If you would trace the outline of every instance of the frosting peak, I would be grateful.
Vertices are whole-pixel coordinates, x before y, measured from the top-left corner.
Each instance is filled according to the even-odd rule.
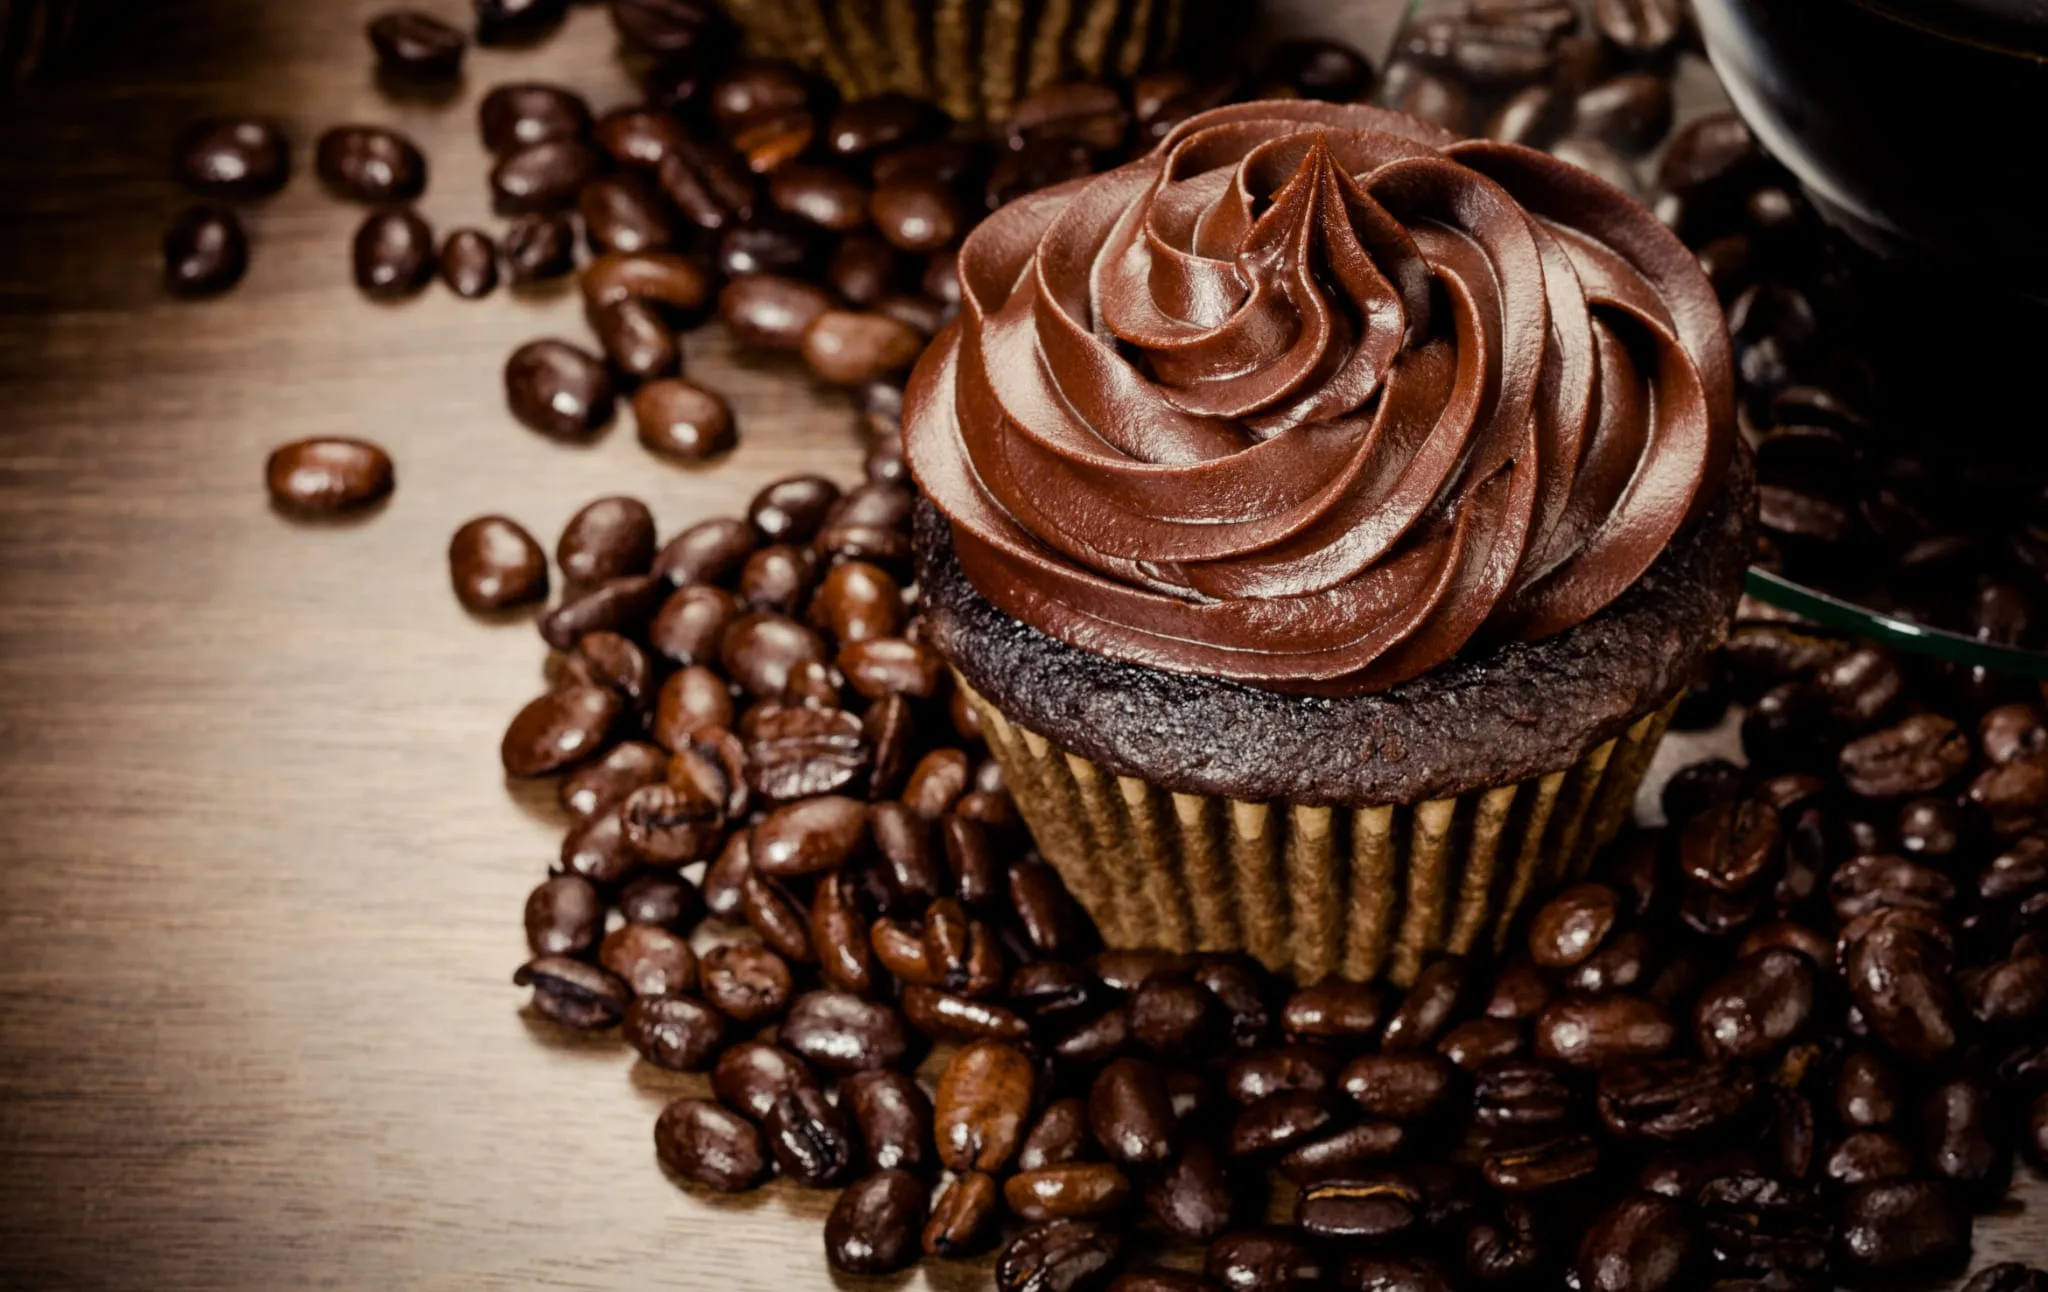
[[[1142,160],[1011,203],[982,224],[961,249],[962,313],[922,359],[907,391],[905,446],[915,477],[949,519],[960,564],[975,588],[1006,613],[1072,645],[1120,660],[1289,692],[1352,693],[1384,688],[1430,668],[1474,641],[1546,637],[1591,616],[1633,583],[1720,486],[1735,433],[1728,347],[1718,303],[1690,253],[1642,207],[1600,181],[1539,152],[1454,137],[1416,119],[1363,106],[1279,101],[1236,105],[1192,117]]]

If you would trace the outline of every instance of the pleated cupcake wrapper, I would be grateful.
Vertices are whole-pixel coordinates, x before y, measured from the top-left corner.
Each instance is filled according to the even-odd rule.
[[[1014,799],[1038,846],[1114,948],[1247,952],[1272,970],[1309,984],[1332,975],[1360,981],[1382,978],[1406,987],[1432,952],[1498,953],[1518,912],[1534,896],[1583,875],[1594,853],[1619,831],[1677,700],[1560,770],[1529,781],[1416,804],[1346,808],[1246,802],[1166,791],[1110,772],[1011,722],[961,680]]]
[[[1188,27],[1189,7],[1208,0],[727,0],[727,9],[745,31],[750,49],[759,55],[786,58],[824,71],[850,99],[894,90],[933,100],[959,121],[1000,121],[1018,98],[1047,85],[1078,78],[1127,78],[1169,59]]]

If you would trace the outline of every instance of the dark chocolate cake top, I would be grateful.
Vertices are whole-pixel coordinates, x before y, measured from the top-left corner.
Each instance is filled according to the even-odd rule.
[[[980,226],[961,251],[962,315],[923,358],[908,391],[904,436],[914,475],[948,519],[961,570],[995,607],[1058,640],[1118,661],[1286,692],[1356,695],[1416,677],[1475,642],[1536,641],[1587,620],[1633,584],[1722,488],[1735,431],[1728,345],[1718,304],[1693,255],[1643,207],[1594,177],[1534,150],[1456,138],[1414,118],[1363,106],[1294,101],[1233,105],[1193,117],[1136,163],[1014,202]]]

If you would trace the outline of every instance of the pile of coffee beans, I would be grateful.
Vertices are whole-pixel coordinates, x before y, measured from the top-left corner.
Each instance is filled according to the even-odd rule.
[[[783,1176],[805,1188],[841,1188],[822,1237],[835,1268],[869,1274],[993,1251],[1000,1288],[1253,1289],[1570,1286],[1640,1292],[1722,1283],[1819,1290],[1835,1279],[1958,1269],[1969,1253],[1973,1214],[1999,1203],[2019,1153],[2048,1168],[2048,713],[2040,696],[1990,678],[1951,675],[1783,624],[1744,627],[1685,719],[1705,723],[1740,699],[1748,767],[1712,760],[1681,771],[1664,794],[1670,826],[1624,837],[1585,879],[1539,905],[1498,967],[1443,957],[1404,991],[1333,981],[1298,988],[1239,955],[1107,951],[1029,841],[950,675],[921,637],[907,587],[909,493],[887,439],[854,489],[803,476],[762,489],[744,517],[704,521],[661,543],[648,508],[625,497],[597,500],[571,520],[555,551],[564,597],[540,619],[552,682],[512,720],[501,749],[509,774],[556,777],[570,826],[558,862],[525,906],[533,1011],[569,1029],[616,1029],[646,1063],[709,1076],[708,1095],[677,1098],[654,1126],[656,1158],[685,1187],[734,1192]],[[466,605],[499,606],[545,594],[548,563],[536,542],[499,517],[457,535],[451,573]],[[2018,1267],[1983,1274],[1979,1292],[2044,1286]]]
[[[327,129],[315,148],[315,172],[332,196],[369,206],[350,257],[355,283],[370,298],[408,298],[439,279],[464,300],[579,275],[594,346],[556,337],[532,341],[510,355],[503,374],[507,405],[517,421],[547,436],[579,441],[604,430],[626,395],[641,444],[665,458],[698,462],[734,448],[738,423],[724,397],[683,372],[681,334],[716,319],[747,348],[797,355],[816,378],[847,389],[898,381],[959,304],[955,262],[959,242],[990,210],[1033,190],[1095,172],[1146,150],[1187,115],[1247,93],[1353,99],[1373,86],[1371,64],[1346,46],[1302,39],[1277,46],[1256,80],[1234,72],[1160,71],[1122,87],[1092,81],[1054,85],[1023,99],[993,137],[960,128],[931,104],[895,93],[842,103],[827,80],[788,63],[742,60],[733,26],[715,4],[612,0],[611,14],[644,97],[599,113],[572,90],[532,80],[497,85],[478,108],[480,143],[496,160],[489,177],[493,207],[508,220],[499,232],[459,227],[441,240],[414,206],[428,190],[429,160],[415,143],[389,126],[352,122]],[[269,124],[241,121],[202,124],[180,148],[179,172],[204,193],[272,192],[288,175],[284,138]],[[430,14],[401,9],[377,16],[366,28],[383,83],[394,93],[459,75],[468,37]],[[225,290],[246,264],[246,240],[230,211],[208,206],[180,216],[166,242],[166,278],[181,293]],[[544,37],[565,6],[526,4],[517,22],[498,5],[478,4],[478,40]]]

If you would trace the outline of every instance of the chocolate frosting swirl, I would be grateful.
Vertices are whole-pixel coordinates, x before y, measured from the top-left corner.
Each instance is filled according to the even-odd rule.
[[[950,522],[959,562],[973,586],[1007,614],[1073,646],[1127,662],[1290,692],[1345,694],[1381,689],[1425,671],[1472,643],[1548,636],[1589,618],[1631,585],[1722,485],[1735,433],[1728,344],[1718,303],[1692,255],[1639,204],[1588,174],[1527,148],[1458,139],[1414,118],[1363,106],[1265,101],[1198,114],[1138,162],[1013,202],[980,225],[961,249],[962,312],[922,359],[908,389],[904,429],[912,472]]]

